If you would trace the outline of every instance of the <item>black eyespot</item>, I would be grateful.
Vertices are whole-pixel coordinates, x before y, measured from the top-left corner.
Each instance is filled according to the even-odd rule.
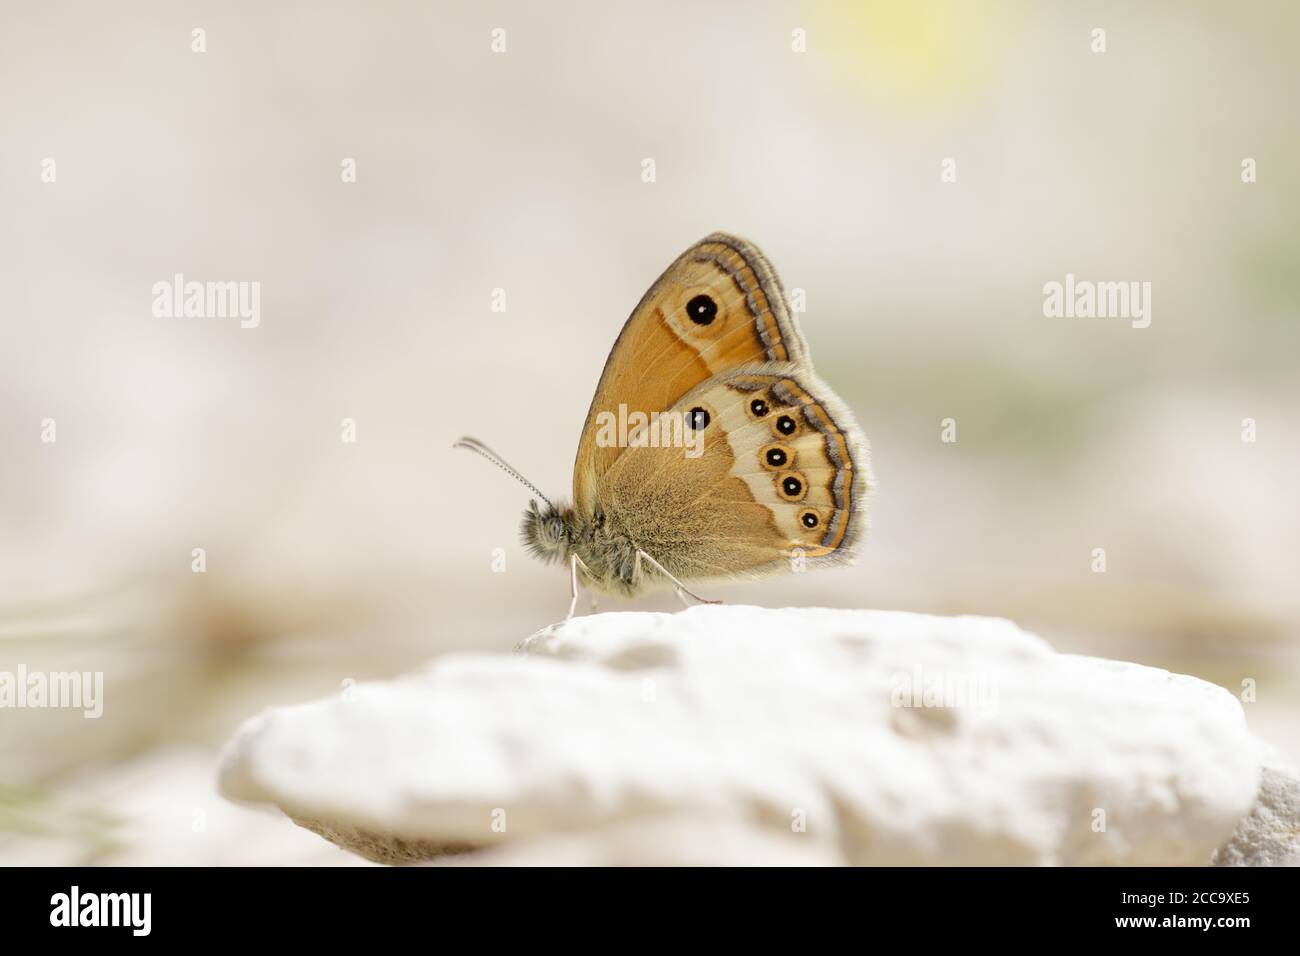
[[[758,417],[763,417],[767,415],[769,411],[767,403],[762,399],[754,399],[750,404],[750,408],[753,414]]]
[[[804,526],[811,529],[817,527],[819,519],[817,515],[812,512],[804,512],[801,517],[801,520]]]
[[[711,418],[707,410],[701,407],[695,407],[690,410],[687,417],[687,423],[690,428],[694,430],[702,430],[709,425]]]
[[[785,451],[778,447],[774,447],[767,450],[765,457],[767,464],[774,467],[778,467],[783,465],[787,462],[788,457]]]
[[[786,496],[793,498],[799,496],[803,489],[802,483],[797,477],[791,476],[786,476],[782,482],[782,489]]]
[[[707,295],[701,294],[692,298],[688,303],[686,309],[687,315],[691,321],[699,325],[708,325],[714,321],[717,313],[717,304]]]
[[[796,429],[796,424],[793,418],[787,415],[783,415],[778,418],[776,425],[778,431],[783,435],[788,435],[793,434]]]

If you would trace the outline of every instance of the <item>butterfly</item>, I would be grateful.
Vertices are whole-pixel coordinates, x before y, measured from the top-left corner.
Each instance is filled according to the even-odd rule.
[[[684,251],[648,290],[623,327],[607,359],[584,425],[575,460],[572,503],[554,503],[486,445],[468,436],[455,443],[492,460],[537,495],[524,514],[520,533],[527,549],[542,561],[567,563],[571,581],[570,618],[575,611],[580,581],[593,590],[631,598],[658,581],[673,585],[679,597],[709,604],[685,583],[730,578],[759,578],[779,571],[850,562],[865,528],[870,480],[867,442],[847,406],[816,376],[803,335],[776,272],[756,246],[732,235],[715,232]]]

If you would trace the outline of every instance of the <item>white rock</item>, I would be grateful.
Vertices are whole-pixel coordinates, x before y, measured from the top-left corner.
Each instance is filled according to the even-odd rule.
[[[854,864],[1207,864],[1253,805],[1261,762],[1237,699],[1218,686],[1145,666],[1058,654],[1041,640],[1000,619],[935,617],[894,612],[703,606],[676,614],[608,613],[576,619],[527,641],[522,655],[452,655],[403,680],[355,687],[344,697],[269,711],[246,724],[226,750],[221,791],[237,801],[274,804],[298,822],[373,859],[399,863],[432,858],[448,851],[496,847],[499,859],[537,860],[558,839],[570,861],[754,862],[754,846],[766,847],[768,862],[844,862]],[[747,841],[737,833],[764,834],[765,841]]]
[[[1249,814],[1240,821],[1230,841],[1218,850],[1212,860],[1216,866],[1300,866],[1300,770],[1285,764],[1274,748],[1262,746],[1260,750],[1264,761],[1256,803]]]

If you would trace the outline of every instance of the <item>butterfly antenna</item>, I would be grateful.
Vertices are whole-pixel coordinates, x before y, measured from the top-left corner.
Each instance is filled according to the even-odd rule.
[[[536,486],[525,478],[515,469],[503,460],[498,454],[476,439],[466,436],[454,443],[453,447],[468,449],[484,457],[499,467],[527,487],[551,509],[555,511],[555,507],[551,502]]]

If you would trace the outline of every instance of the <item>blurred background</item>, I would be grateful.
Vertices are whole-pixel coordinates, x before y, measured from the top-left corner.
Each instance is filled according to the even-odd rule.
[[[551,495],[567,496],[580,427],[610,345],[643,291],[681,250],[717,228],[753,239],[808,302],[801,321],[819,371],[855,410],[872,443],[878,484],[869,539],[857,567],[708,590],[729,602],[887,608],[1010,617],[1065,650],[1118,657],[1195,674],[1236,692],[1256,682],[1247,717],[1257,733],[1300,759],[1300,501],[1296,498],[1300,257],[1295,3],[948,2],[731,3],[143,2],[51,2],[4,5],[0,60],[0,669],[103,671],[105,713],[0,709],[0,861],[8,863],[351,863],[351,857],[280,819],[224,803],[213,791],[218,750],[243,720],[270,706],[334,694],[347,682],[392,676],[446,651],[504,652],[567,610],[566,574],[529,561],[515,535],[528,492],[451,442],[465,432],[483,438]],[[192,280],[261,282],[261,325],[243,330],[237,318],[155,318],[151,288],[179,273]],[[1152,283],[1151,321],[1044,318],[1043,285],[1078,278]],[[629,607],[673,610],[667,593]],[[1244,159],[1255,159],[1258,182],[1242,183]]]

